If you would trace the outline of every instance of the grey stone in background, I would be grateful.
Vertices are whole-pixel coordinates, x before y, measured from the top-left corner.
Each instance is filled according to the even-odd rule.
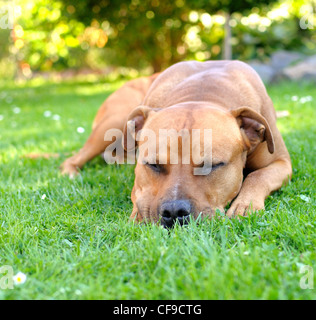
[[[283,70],[283,75],[287,78],[291,80],[312,80],[316,81],[316,55],[309,57],[304,60],[301,62],[293,66],[288,67]]]
[[[258,62],[249,62],[248,64],[258,73],[264,83],[269,83],[273,81],[276,75],[276,72],[270,65]]]
[[[270,61],[267,63],[263,63],[255,61],[250,61],[248,64],[258,73],[262,80],[266,83],[276,82],[283,79],[286,79],[298,81],[303,80],[316,81],[316,55],[310,56],[309,57],[297,52],[292,52],[281,50],[283,51],[278,51],[272,54]]]
[[[271,66],[274,70],[279,71],[289,66],[294,63],[294,64],[300,61],[305,58],[305,56],[298,52],[294,52],[281,50],[276,52],[271,55],[271,63],[270,61]]]

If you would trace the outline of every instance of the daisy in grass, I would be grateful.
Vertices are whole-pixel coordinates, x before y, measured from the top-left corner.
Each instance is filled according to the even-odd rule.
[[[13,280],[15,285],[20,285],[25,283],[27,278],[27,277],[24,273],[20,272],[18,272],[13,278]]]

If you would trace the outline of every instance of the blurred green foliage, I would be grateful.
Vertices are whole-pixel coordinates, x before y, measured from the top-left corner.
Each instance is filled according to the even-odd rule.
[[[66,0],[35,0],[31,2],[24,0],[16,0],[14,4],[15,20],[14,30],[0,29],[0,73],[12,76],[20,73],[26,77],[32,76],[32,72],[58,70],[69,68],[79,69],[84,67],[99,69],[115,66],[131,67],[140,70],[151,68],[151,71],[158,71],[180,60],[187,59],[205,60],[210,59],[221,59],[222,53],[225,18],[223,14],[226,10],[231,14],[229,24],[232,30],[232,38],[233,58],[243,60],[258,59],[263,60],[274,51],[280,49],[295,50],[310,53],[315,51],[316,43],[315,29],[302,29],[298,23],[305,14],[313,15],[308,6],[315,5],[315,0],[244,1],[186,0],[178,0],[171,2],[159,0],[89,0],[82,1]]]

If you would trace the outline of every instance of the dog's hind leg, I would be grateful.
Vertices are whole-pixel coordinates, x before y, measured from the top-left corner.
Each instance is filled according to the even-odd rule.
[[[76,176],[81,168],[89,161],[104,151],[113,141],[104,141],[104,136],[107,131],[111,129],[117,129],[123,132],[124,127],[130,112],[139,105],[141,104],[150,86],[158,75],[157,73],[149,77],[140,78],[135,80],[129,81],[111,95],[106,100],[100,108],[95,118],[93,125],[93,131],[83,147],[78,153],[64,161],[60,168],[62,173],[71,177]]]
[[[84,145],[82,149],[80,149],[78,153],[64,161],[60,168],[62,174],[68,175],[72,178],[78,174],[80,169],[84,166],[84,164],[91,160],[98,155],[102,153],[111,142],[112,141],[104,141],[104,135],[107,130],[114,128],[118,128],[122,127],[122,121],[117,120],[111,117],[101,122],[94,129],[90,136]]]

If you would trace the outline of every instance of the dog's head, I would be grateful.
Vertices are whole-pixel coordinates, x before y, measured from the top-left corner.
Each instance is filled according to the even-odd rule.
[[[129,152],[133,152],[134,144],[128,143],[136,141],[139,151],[137,164],[135,170],[135,181],[132,196],[134,210],[137,214],[137,220],[158,221],[167,226],[172,226],[176,220],[181,224],[186,223],[191,215],[195,218],[200,215],[205,216],[214,215],[216,209],[223,211],[226,205],[235,198],[240,191],[243,179],[243,169],[245,165],[247,156],[252,151],[265,140],[271,154],[274,149],[273,138],[268,124],[263,117],[248,107],[243,107],[230,112],[204,103],[196,103],[190,102],[177,105],[164,109],[154,109],[144,106],[140,106],[131,113],[124,131],[124,148]]]

